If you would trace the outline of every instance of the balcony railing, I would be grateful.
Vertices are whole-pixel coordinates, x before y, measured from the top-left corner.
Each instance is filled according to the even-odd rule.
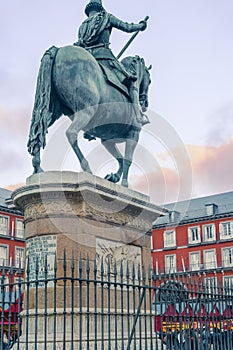
[[[188,265],[187,263],[179,264],[176,268],[174,267],[168,268],[170,267],[165,267],[164,270],[158,268],[158,272],[168,274],[166,273],[183,272],[193,272],[215,270],[232,270],[233,266],[233,261],[231,262],[228,260],[224,260],[219,263],[215,262],[211,262],[192,264]]]

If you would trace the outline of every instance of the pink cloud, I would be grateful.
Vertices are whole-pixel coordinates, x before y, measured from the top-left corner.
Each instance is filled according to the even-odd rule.
[[[189,167],[185,168],[185,163],[180,173],[167,167],[162,167],[157,169],[153,172],[149,173],[145,176],[139,176],[134,179],[133,185],[133,189],[150,195],[151,201],[157,204],[161,204],[178,201],[191,198],[229,191],[233,191],[233,182],[232,178],[233,170],[233,140],[216,147],[212,146],[206,146],[190,145],[186,146],[188,152],[190,156],[191,172]],[[174,150],[173,153],[177,154],[176,161],[177,163],[179,160],[178,150]],[[166,160],[166,154],[163,159]]]
[[[25,186],[25,183],[20,183],[18,184],[10,185],[6,187],[5,188],[11,191],[13,191],[23,186]]]
[[[149,173],[143,176],[139,176],[134,179],[133,185],[133,189],[139,192],[145,193],[150,196],[151,202],[161,205],[175,200],[179,197],[180,185],[180,181],[179,177],[177,173],[171,169],[167,168],[163,168],[153,172]]]
[[[217,147],[211,146],[189,146],[187,147],[190,153],[191,157],[194,176],[194,189],[197,194],[198,195],[224,192],[233,190],[233,182],[232,178],[233,170],[233,140],[230,141]]]
[[[27,109],[9,109],[1,108],[0,106],[0,130],[1,134],[5,134],[6,133],[12,136],[21,137],[26,137],[28,133],[29,129],[31,114],[29,110]]]

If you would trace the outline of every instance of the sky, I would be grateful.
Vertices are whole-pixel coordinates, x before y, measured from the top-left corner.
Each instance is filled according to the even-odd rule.
[[[232,175],[233,171],[232,153],[233,149],[233,51],[232,39],[233,29],[233,0],[146,0],[142,1],[126,0],[115,1],[105,0],[103,4],[107,11],[123,20],[136,23],[143,19],[146,15],[150,16],[147,30],[140,33],[124,55],[139,55],[144,58],[148,66],[152,64],[148,115],[151,122],[143,128],[129,177],[130,187],[137,191],[148,194],[153,202],[158,204],[229,191],[233,189]],[[1,49],[0,62],[0,187],[14,188],[23,184],[32,173],[31,159],[26,147],[34,98],[37,75],[41,58],[46,49],[53,45],[60,47],[71,44],[77,40],[77,29],[85,18],[84,9],[88,1],[58,0],[32,2],[28,0],[16,1],[9,0],[0,4],[1,19],[0,24]],[[66,140],[65,131],[71,122],[64,115],[49,131],[47,139],[47,148],[42,155],[42,165],[45,170],[63,170],[80,171],[80,167]],[[99,141],[89,143],[80,140],[82,146],[96,175],[103,177],[110,170],[117,166],[102,149]],[[114,29],[111,38],[111,47],[116,56],[131,36]]]

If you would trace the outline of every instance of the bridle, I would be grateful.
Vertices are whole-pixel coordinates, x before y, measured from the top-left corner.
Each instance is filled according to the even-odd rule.
[[[141,105],[147,108],[148,106],[148,94],[143,91],[142,93],[139,93],[139,100]],[[149,72],[148,68],[145,65],[145,72],[149,75],[150,75]],[[148,87],[150,83],[150,79],[149,77],[149,82]]]

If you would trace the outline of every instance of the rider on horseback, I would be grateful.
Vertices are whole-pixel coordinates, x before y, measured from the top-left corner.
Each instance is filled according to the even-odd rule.
[[[90,0],[84,11],[88,17],[80,26],[78,34],[78,41],[75,45],[80,46],[88,50],[96,59],[100,63],[114,71],[121,82],[128,88],[131,101],[135,107],[137,121],[143,125],[149,122],[148,118],[143,113],[139,101],[139,94],[138,87],[136,83],[137,78],[135,69],[134,71],[132,66],[127,70],[124,66],[114,55],[109,47],[110,43],[109,41],[112,30],[113,27],[128,33],[145,30],[147,26],[147,21],[142,21],[138,24],[124,22],[112,15],[106,12],[102,5],[101,0]]]

